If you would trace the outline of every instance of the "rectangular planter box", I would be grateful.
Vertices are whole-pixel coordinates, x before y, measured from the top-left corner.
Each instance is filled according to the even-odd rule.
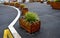
[[[41,2],[41,0],[34,0],[34,2]]]
[[[30,2],[42,2],[44,1],[38,0],[30,0]]]
[[[28,12],[28,8],[24,8],[20,11],[22,11],[22,15],[24,15]]]
[[[41,22],[39,21],[37,21],[33,23],[32,24],[26,21],[22,18],[20,18],[19,21],[20,26],[26,30],[27,32],[32,33],[37,31],[41,29],[40,28]]]
[[[53,9],[60,9],[60,2],[51,2],[51,5]]]
[[[9,2],[4,2],[4,5],[9,5]]]
[[[34,0],[29,0],[29,2],[34,2]]]
[[[17,2],[15,2],[15,7],[19,8],[20,6],[21,5]]]
[[[47,4],[50,4],[51,2],[52,1],[47,1]]]
[[[14,6],[14,2],[10,2],[10,6]]]

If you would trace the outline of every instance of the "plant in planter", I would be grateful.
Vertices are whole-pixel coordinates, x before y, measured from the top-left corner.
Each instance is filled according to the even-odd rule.
[[[20,4],[20,9],[22,10],[25,6],[25,4]]]
[[[20,18],[19,21],[20,26],[30,33],[32,33],[38,31],[40,28],[41,22],[38,17],[38,15],[34,13],[29,12],[27,13],[26,13],[24,17]]]
[[[56,2],[60,2],[60,0],[56,0]]]
[[[30,22],[34,22],[39,19],[37,15],[35,13],[31,13],[29,12],[25,14],[25,19]]]
[[[60,0],[57,0],[53,2],[52,1],[51,5],[53,9],[60,9]]]

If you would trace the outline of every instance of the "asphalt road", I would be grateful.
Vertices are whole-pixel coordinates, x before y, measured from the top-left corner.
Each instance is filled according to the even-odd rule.
[[[60,38],[60,10],[51,9],[53,8],[49,5],[35,2],[36,3],[26,3],[26,7],[28,7],[29,11],[32,12],[37,13],[38,14],[41,21],[41,27],[40,31],[36,32],[32,34],[30,34],[20,27],[19,24],[16,23],[14,27],[15,27],[18,32],[22,37],[23,38]]]
[[[60,38],[60,10],[58,10],[52,9],[50,5],[38,3],[36,2],[34,3],[26,3],[26,7],[28,7],[29,11],[32,12],[37,13],[38,14],[41,21],[41,27],[40,31],[36,32],[32,34],[30,34],[20,27],[18,21],[14,26],[15,28],[22,37],[23,38]],[[3,31],[6,27],[7,29],[7,27],[12,21],[16,16],[17,15],[17,11],[12,9],[13,8],[3,7],[0,6],[0,38],[2,38],[3,34]]]
[[[3,34],[5,29],[7,29],[9,24],[14,20],[17,15],[18,12],[16,12],[18,11],[10,7],[4,6],[0,6],[0,38],[3,38]]]

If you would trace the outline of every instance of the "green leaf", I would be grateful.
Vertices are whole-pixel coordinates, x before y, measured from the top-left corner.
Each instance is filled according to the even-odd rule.
[[[25,19],[30,22],[35,22],[33,21],[39,20],[39,18],[37,14],[35,13],[29,12],[25,14]]]

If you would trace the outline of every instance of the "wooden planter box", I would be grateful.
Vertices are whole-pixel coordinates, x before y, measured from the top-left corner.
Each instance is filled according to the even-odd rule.
[[[60,9],[60,2],[51,2],[51,5],[53,9]]]
[[[30,23],[24,19],[22,18],[20,18],[19,21],[20,26],[26,30],[27,32],[32,33],[40,30],[40,28],[41,22],[39,21],[33,22],[35,23]]]
[[[29,0],[30,3],[34,2],[34,0]]]
[[[39,0],[30,0],[30,2],[39,2],[43,3],[43,1]]]
[[[4,5],[9,5],[9,2],[4,2]]]
[[[24,15],[28,12],[28,8],[24,8],[20,11],[22,11],[22,15]]]
[[[47,4],[50,4],[51,2],[52,1],[48,1]]]
[[[23,4],[26,0],[22,0]]]
[[[10,6],[14,6],[14,2],[10,2]]]
[[[19,8],[20,6],[21,5],[17,2],[15,2],[15,7]]]
[[[42,3],[45,1],[40,1]]]
[[[39,2],[43,3],[44,2],[40,0],[36,0],[35,2]]]

